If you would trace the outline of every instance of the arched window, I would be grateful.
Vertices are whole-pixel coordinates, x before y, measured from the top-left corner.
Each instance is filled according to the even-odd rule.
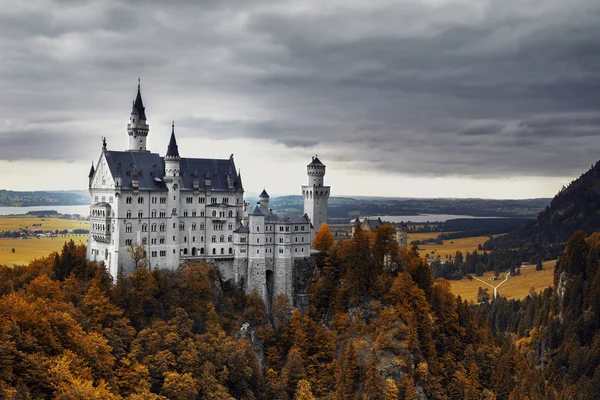
[[[147,243],[147,239],[148,238],[144,237],[142,239],[142,245],[146,245]]]
[[[228,217],[233,217],[233,212],[231,209],[228,213]]]
[[[216,210],[213,210],[212,213],[212,217],[216,217],[217,215],[217,214]]]
[[[143,218],[143,211],[140,210],[138,213],[138,218]]]
[[[126,218],[131,218],[132,213],[129,209],[126,213]]]
[[[144,202],[144,198],[142,197],[138,197],[138,204],[143,204]]]
[[[224,254],[224,248],[221,248],[221,254]]]
[[[147,232],[147,224],[143,223],[145,224],[142,224],[142,232]]]
[[[183,249],[183,254],[186,255],[188,254],[188,249],[186,248]]]
[[[225,239],[224,235],[221,235],[220,238],[220,242],[224,242],[225,240]]]
[[[191,228],[192,230],[196,230],[196,223],[192,223],[192,227]]]
[[[163,222],[160,226],[160,231],[163,232],[165,231],[165,225]]]
[[[214,247],[212,250],[212,254],[215,255],[216,254],[216,250]]]
[[[126,203],[129,204],[133,203],[132,202],[132,197],[127,197],[126,199]]]
[[[260,227],[256,226],[258,227],[256,229],[258,233],[260,231]]]
[[[179,230],[181,231],[185,230],[185,223],[181,222],[179,225]]]
[[[205,228],[205,227],[204,223],[200,223],[200,230],[204,230]]]
[[[172,210],[172,215],[177,215],[177,210],[178,209],[174,208]]]
[[[229,254],[233,254],[233,250],[230,246],[229,250]]]
[[[151,225],[151,230],[152,232],[156,232],[157,228],[157,223],[156,225],[155,223]]]
[[[232,237],[230,234],[228,237],[228,242],[232,242]]]
[[[202,246],[200,249],[200,254],[204,254],[204,249]]]
[[[213,235],[212,237],[212,241],[213,243],[217,241],[216,235]]]

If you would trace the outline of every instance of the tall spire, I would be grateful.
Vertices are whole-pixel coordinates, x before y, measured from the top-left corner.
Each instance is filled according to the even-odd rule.
[[[141,95],[141,88],[140,79],[138,76],[138,86],[136,98],[133,105],[133,111],[137,111],[140,120],[146,121],[145,108],[143,104],[143,103]]]
[[[179,158],[178,147],[175,136],[174,127],[174,120],[172,123],[172,131],[168,148],[166,155],[166,157]]]

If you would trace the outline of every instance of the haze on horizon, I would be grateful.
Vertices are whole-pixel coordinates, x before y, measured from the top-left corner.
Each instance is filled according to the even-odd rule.
[[[332,185],[332,195],[386,196],[391,197],[519,198],[550,197],[597,161],[600,117],[600,2],[589,0],[566,2],[559,0],[426,0],[320,1],[207,0],[202,2],[32,0],[28,2],[0,1],[0,165],[0,188],[15,190],[87,189],[87,175],[91,162],[97,162],[101,149],[101,137],[106,135],[109,149],[124,150],[127,146],[126,126],[139,75],[150,128],[147,148],[164,155],[174,119],[180,152],[185,157],[227,158],[233,152],[247,191],[258,192],[264,187],[272,194],[298,194],[306,179],[305,166],[316,153],[327,166],[326,184]]]

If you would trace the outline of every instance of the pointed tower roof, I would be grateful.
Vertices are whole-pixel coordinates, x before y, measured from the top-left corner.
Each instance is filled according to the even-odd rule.
[[[135,110],[139,116],[140,121],[141,120],[146,120],[145,109],[142,99],[141,95],[140,86],[140,80],[138,77],[138,86],[137,95],[133,105],[133,107],[132,114]]]
[[[266,197],[268,198],[269,196],[265,189],[263,189],[262,193],[258,196],[261,197]]]
[[[93,177],[95,173],[95,169],[93,163],[93,161],[91,167],[88,177],[88,178],[92,178]]]
[[[316,155],[314,158],[313,156],[312,162],[308,165],[324,165],[319,159]]]
[[[166,157],[177,158],[179,158],[178,146],[176,140],[174,130],[174,120],[172,123],[172,131],[168,148],[166,155]]]

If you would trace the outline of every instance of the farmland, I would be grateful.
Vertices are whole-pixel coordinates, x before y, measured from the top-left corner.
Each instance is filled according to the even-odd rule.
[[[510,299],[518,299],[526,297],[532,287],[538,292],[553,284],[553,277],[554,267],[556,260],[543,262],[543,271],[536,271],[534,264],[525,268],[521,268],[521,275],[511,276],[508,281],[501,286],[498,290],[499,295],[504,296]],[[457,281],[450,281],[453,293],[460,296],[464,299],[475,302],[477,297],[478,287],[483,289],[488,288],[488,292],[493,296],[493,289],[478,281],[464,278]],[[493,271],[488,271],[479,279],[488,282],[488,279],[494,275]],[[491,286],[497,286],[503,279],[491,282]],[[504,277],[505,271],[500,275]]]
[[[78,234],[76,235],[61,235],[57,237],[45,238],[14,239],[10,238],[0,238],[0,265],[7,265],[11,266],[15,264],[20,265],[27,264],[37,258],[45,257],[54,251],[60,251],[66,241],[73,239],[76,244],[82,243],[87,244],[88,234]],[[14,254],[12,251],[13,247],[15,250]]]
[[[424,257],[426,253],[431,257],[435,257],[439,256],[441,259],[445,259],[447,255],[454,257],[456,251],[460,251],[463,253],[476,251],[479,245],[484,243],[489,238],[486,236],[478,236],[476,237],[472,237],[448,240],[444,240],[442,245],[419,245],[419,253]],[[420,233],[416,234],[408,234],[408,244],[415,240],[423,240],[429,238],[435,238],[440,233]]]
[[[84,220],[76,220],[62,219],[55,217],[49,217],[39,218],[35,216],[0,216],[0,232],[9,230],[13,231],[26,229],[33,230],[53,231],[57,230],[62,231],[62,230],[87,229],[89,228],[89,222]],[[34,224],[42,224],[38,226],[34,226]]]

